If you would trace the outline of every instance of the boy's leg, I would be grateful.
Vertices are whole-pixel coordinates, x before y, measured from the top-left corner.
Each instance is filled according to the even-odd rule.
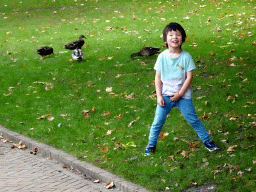
[[[171,101],[169,97],[164,97],[165,105],[166,106],[162,107],[159,105],[158,104],[156,109],[155,116],[155,117],[152,125],[150,130],[149,141],[148,145],[151,146],[156,146],[159,135],[163,125],[165,123],[166,119],[166,118],[168,114],[171,110],[174,104],[175,103]]]
[[[203,124],[196,114],[194,106],[192,102],[192,99],[185,99],[181,98],[176,104],[176,105],[187,121],[195,130],[204,143],[208,141],[210,141],[210,139],[209,135],[206,130]]]

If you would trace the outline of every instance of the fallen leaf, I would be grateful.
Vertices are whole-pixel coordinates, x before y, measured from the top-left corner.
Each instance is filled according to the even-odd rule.
[[[108,148],[107,146],[106,146],[102,148],[102,152],[107,153],[109,149]]]
[[[239,118],[237,117],[232,117],[228,120],[237,120]]]
[[[106,111],[104,111],[102,115],[105,116],[110,116],[111,115],[110,112]]]
[[[82,113],[84,117],[90,117],[89,110],[83,110]]]
[[[120,119],[122,116],[122,114],[118,114],[120,115],[113,117],[116,119]]]
[[[175,156],[172,155],[168,156],[168,158],[174,161],[174,157]]]
[[[188,154],[189,153],[183,150],[179,150],[175,153],[180,154],[184,157],[182,158],[187,158],[188,156],[187,157]]]
[[[117,74],[116,78],[120,78],[121,76],[121,74]]]
[[[53,121],[55,119],[53,118],[55,117],[51,116],[46,119],[49,121]]]
[[[114,150],[123,149],[125,147],[124,144],[123,144],[119,142],[115,144],[117,145],[114,147]]]
[[[240,170],[237,175],[240,176],[244,175],[243,174],[242,170],[241,172]]]
[[[16,148],[25,150],[27,147],[26,145],[21,142],[23,141],[20,141],[19,144],[13,144],[11,148]]]
[[[39,119],[45,119],[48,115],[49,117],[49,114],[45,114],[45,115],[40,116],[42,117],[36,118]]]
[[[112,89],[112,87],[107,87],[106,90],[106,92],[112,92],[113,87]]]
[[[94,183],[100,183],[100,180],[95,180]]]
[[[167,132],[162,132],[161,134],[160,132],[159,139],[162,140],[167,136],[170,134]]]
[[[38,149],[39,148],[35,147],[34,146],[33,151],[30,151],[30,154],[32,154],[36,155],[38,151]]]
[[[227,150],[227,152],[231,152],[235,150],[233,149],[238,146],[236,145],[232,146],[230,146]]]
[[[70,114],[60,114],[60,116],[65,117],[70,116]]]
[[[113,131],[114,130],[108,130],[106,135],[111,135]]]
[[[173,138],[174,142],[175,141],[179,139],[176,137]]]
[[[113,181],[110,182],[105,185],[105,188],[109,189],[115,187],[115,185]]]
[[[126,99],[134,99],[134,92],[129,95],[125,95]]]
[[[188,153],[187,152],[183,150],[180,154],[184,157],[182,158],[186,158]]]
[[[129,123],[128,127],[131,127],[136,121],[140,119],[140,117],[137,117],[137,118]]]
[[[126,148],[129,147],[136,147],[135,143],[132,141],[130,142],[129,142],[123,146]]]
[[[244,169],[247,171],[250,172],[252,169],[253,168]]]

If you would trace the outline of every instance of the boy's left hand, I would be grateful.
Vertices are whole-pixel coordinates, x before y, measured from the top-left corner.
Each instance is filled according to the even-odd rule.
[[[174,93],[170,95],[172,97],[170,99],[175,102],[179,100],[181,98],[178,92],[177,92],[175,93]]]

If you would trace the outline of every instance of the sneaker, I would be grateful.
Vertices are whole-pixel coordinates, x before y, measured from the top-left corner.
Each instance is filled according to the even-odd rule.
[[[213,140],[211,140],[204,143],[204,144],[207,150],[211,152],[217,150],[219,150],[218,146],[215,144]]]
[[[151,146],[147,145],[146,148],[144,155],[145,156],[152,155],[150,154],[155,153],[156,147],[157,146]]]

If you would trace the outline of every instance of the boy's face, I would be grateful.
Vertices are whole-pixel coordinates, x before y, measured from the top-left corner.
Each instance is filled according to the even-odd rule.
[[[166,42],[164,43],[167,43],[169,48],[179,48],[182,44],[183,43],[182,40],[182,36],[181,32],[177,30],[178,31],[169,31],[167,34]]]

